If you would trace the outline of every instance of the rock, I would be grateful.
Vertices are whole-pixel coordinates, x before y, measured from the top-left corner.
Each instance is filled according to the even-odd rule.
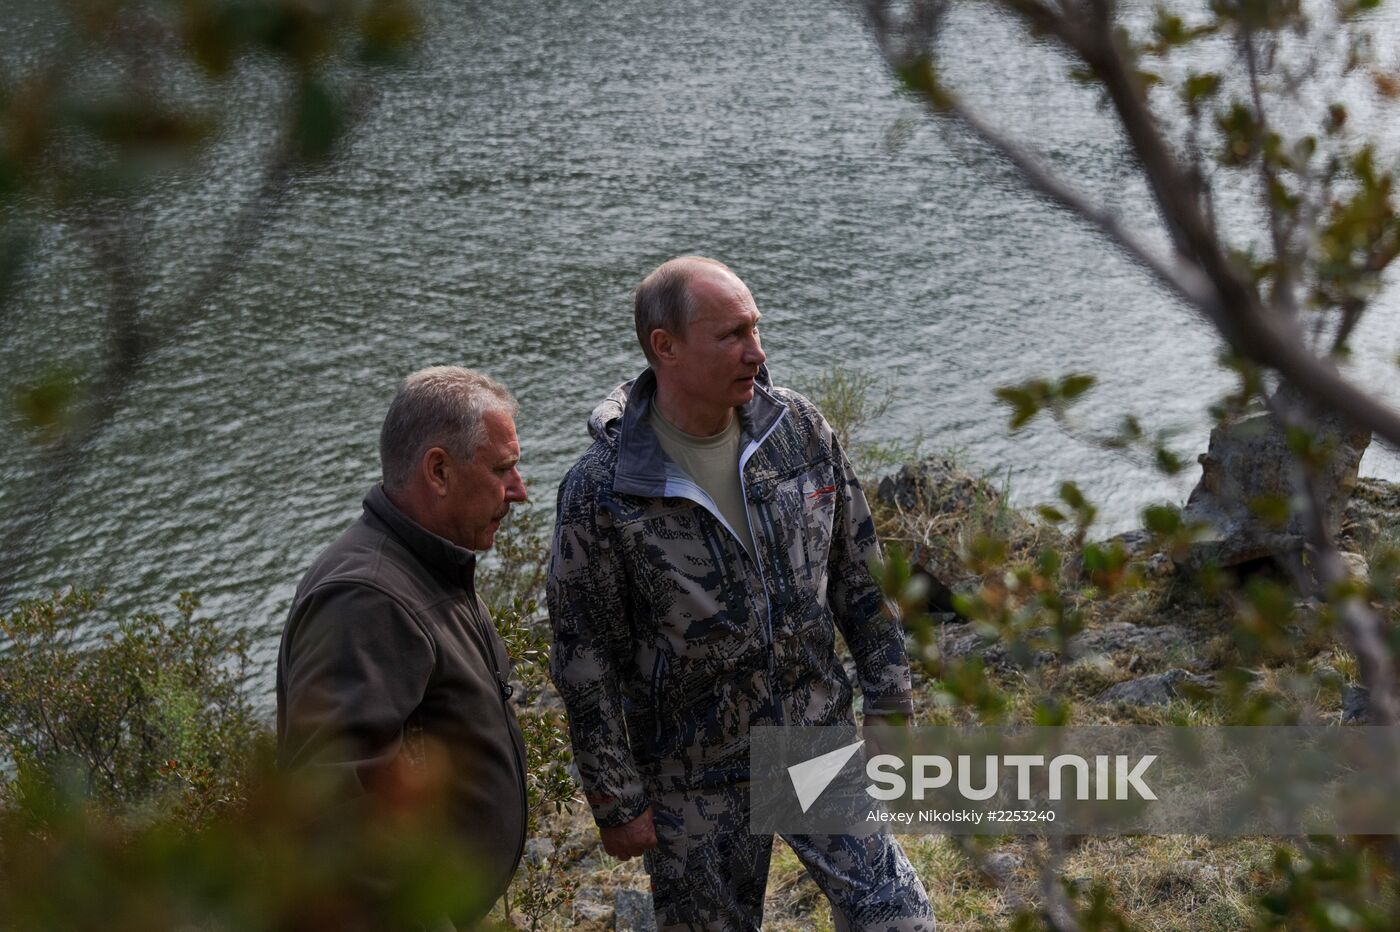
[[[1198,890],[1218,883],[1221,875],[1219,868],[1201,861],[1188,859],[1163,865],[1163,869],[1152,880],[1153,884],[1159,892],[1169,895],[1181,895],[1189,890]]]
[[[1072,637],[1068,644],[1068,655],[1073,659],[1096,653],[1100,654],[1133,653],[1155,658],[1179,658],[1193,654],[1194,641],[1185,628],[1177,625],[1141,626],[1126,622],[1110,622],[1099,627],[1087,629]]]
[[[928,590],[926,602],[926,611],[932,616],[952,615],[959,618],[954,602],[955,592],[922,564],[915,564],[911,569],[911,576],[923,579]]]
[[[1176,566],[1167,553],[1155,553],[1145,561],[1144,567],[1148,576],[1156,578],[1162,578],[1175,574]]]
[[[545,685],[533,702],[533,709],[538,712],[562,711],[564,707],[562,699],[557,690],[551,683]]]
[[[622,889],[617,892],[615,902],[615,913],[616,917],[615,928],[618,932],[656,932],[657,928],[652,898],[650,892],[630,889]]]
[[[1003,496],[988,480],[978,478],[963,470],[946,457],[930,456],[915,464],[905,464],[894,474],[882,478],[877,487],[876,500],[904,510],[916,509],[932,514],[949,514],[969,511],[975,507],[998,504]]]
[[[1086,893],[1092,889],[1094,884],[1094,880],[1092,876],[1086,875],[1080,875],[1069,878],[1068,883],[1071,892],[1075,895],[1081,895]]]
[[[1199,458],[1203,473],[1182,514],[1185,522],[1204,522],[1210,529],[1206,536],[1192,545],[1183,561],[1191,569],[1211,563],[1220,566],[1233,566],[1260,559],[1285,557],[1301,552],[1306,535],[1299,516],[1293,513],[1283,526],[1270,526],[1254,515],[1249,504],[1264,497],[1293,498],[1293,461],[1284,432],[1267,412],[1218,427],[1211,431],[1208,451]],[[1328,527],[1339,528],[1347,500],[1357,482],[1359,461],[1371,439],[1367,431],[1357,431],[1332,413],[1313,414],[1321,434],[1336,445],[1320,476]],[[1275,396],[1297,409],[1305,407],[1286,386]]]
[[[1160,661],[1165,658],[1193,666],[1194,641],[1187,630],[1177,625],[1141,626],[1126,622],[1111,622],[1099,627],[1086,630],[1069,639],[1067,659],[1075,660],[1092,655],[1134,654]],[[1039,666],[1056,660],[1055,652],[1048,650],[1024,650],[1018,653],[972,623],[944,624],[936,633],[935,642],[945,658],[956,660],[980,655],[987,669],[1001,670]],[[1030,641],[1046,641],[1052,635],[1049,628],[1029,631]]]
[[[1339,544],[1342,548],[1358,552],[1369,552],[1381,539],[1400,537],[1400,484],[1372,478],[1359,478],[1344,510]]]
[[[1120,545],[1130,558],[1135,559],[1140,558],[1152,552],[1153,535],[1145,529],[1134,529],[1117,535],[1103,542],[1103,546],[1110,547],[1115,543]]]
[[[983,871],[999,883],[1005,883],[1011,880],[1016,872],[1024,865],[1024,859],[1019,855],[1012,852],[994,852],[983,859],[981,865]]]
[[[977,626],[971,623],[944,624],[937,633],[935,640],[943,656],[950,659],[961,659],[984,652],[988,647],[997,643],[994,637],[983,634],[977,630]]]
[[[1367,580],[1370,574],[1369,565],[1365,557],[1361,554],[1342,550],[1339,555],[1349,575],[1360,580]]]
[[[998,671],[1039,666],[1053,661],[1056,655],[1050,650],[1032,650],[1025,644],[1010,646],[996,639],[994,635],[985,634],[973,623],[956,623],[943,625],[934,640],[944,658],[956,660],[980,655],[985,668]],[[1048,628],[1030,632],[1030,638],[1034,640],[1046,637],[1049,633]]]
[[[1370,724],[1371,719],[1369,705],[1369,691],[1366,687],[1358,685],[1349,685],[1344,688],[1342,700],[1342,724],[1349,724],[1362,725]]]
[[[528,840],[525,847],[523,857],[526,862],[536,866],[540,866],[546,863],[555,853],[556,847],[553,841],[544,837],[535,837]]]
[[[1195,675],[1179,668],[1174,668],[1163,673],[1141,677],[1116,684],[1107,688],[1096,697],[1096,701],[1102,703],[1121,703],[1138,706],[1164,705],[1178,698],[1182,698],[1191,688],[1210,689],[1214,681],[1209,677]]]
[[[615,913],[615,907],[609,896],[601,887],[585,887],[579,889],[574,897],[573,908],[573,914],[576,919],[589,922],[598,922],[612,919]]]
[[[1315,666],[1312,671],[1312,675],[1317,682],[1323,685],[1336,686],[1342,683],[1340,674],[1334,666],[1323,663]]]

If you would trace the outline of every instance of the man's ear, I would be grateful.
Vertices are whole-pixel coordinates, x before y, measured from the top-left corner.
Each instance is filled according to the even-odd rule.
[[[439,497],[447,496],[448,491],[447,472],[451,464],[450,457],[442,447],[431,447],[423,456],[420,462],[420,473],[428,489],[435,495]]]
[[[658,327],[650,333],[650,342],[653,356],[657,361],[673,362],[676,357],[676,338],[669,332]]]

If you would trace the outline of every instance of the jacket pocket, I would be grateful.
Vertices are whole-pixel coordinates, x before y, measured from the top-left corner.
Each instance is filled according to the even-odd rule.
[[[777,545],[769,549],[776,564],[773,569],[785,579],[794,599],[810,596],[824,602],[838,496],[844,492],[829,463],[823,461],[806,464],[774,480],[768,507],[770,517],[768,531]]]
[[[791,609],[791,623],[775,641],[775,657],[780,691],[786,696],[792,715],[791,724],[829,724],[848,719],[853,694],[850,679],[836,650],[834,617],[824,605],[809,602]]]

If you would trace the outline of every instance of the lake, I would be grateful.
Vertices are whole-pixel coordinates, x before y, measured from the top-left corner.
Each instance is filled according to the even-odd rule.
[[[695,6],[667,0],[613,2],[437,4],[431,11],[431,39],[413,66],[377,78],[378,102],[332,169],[298,179],[287,207],[185,339],[153,360],[78,478],[64,490],[42,551],[19,582],[27,595],[70,584],[106,585],[119,608],[166,607],[182,588],[200,593],[207,612],[260,633],[260,662],[270,664],[291,591],[310,559],[353,519],[377,471],[377,430],[398,379],[424,364],[464,363],[502,378],[519,396],[523,470],[539,508],[551,508],[559,477],[586,446],[585,418],[596,400],[644,365],[632,331],[630,289],[666,257],[695,251],[724,260],[746,279],[764,315],[763,338],[775,382],[803,389],[834,365],[866,369],[886,379],[895,397],[870,439],[912,439],[996,475],[1022,505],[1049,500],[1061,480],[1074,479],[1102,506],[1104,535],[1131,526],[1146,503],[1183,500],[1198,470],[1170,479],[1043,422],[1012,436],[993,389],[1032,377],[1091,371],[1101,380],[1076,413],[1085,430],[1110,430],[1126,412],[1175,435],[1174,448],[1191,458],[1205,447],[1208,405],[1229,387],[1211,331],[1072,218],[1025,193],[1005,166],[965,136],[931,120],[893,85],[853,12],[842,5],[741,2]],[[1151,222],[1145,193],[1092,92],[1062,80],[1063,63],[995,16],[967,13],[960,24],[973,39],[950,50],[949,70],[987,110],[1128,219]],[[235,125],[201,169],[149,198],[149,300],[154,306],[183,288],[249,188],[267,105],[253,102],[257,76],[235,81]],[[46,227],[16,319],[0,351],[7,386],[54,358],[81,361],[95,344],[105,290],[70,228]],[[1398,401],[1394,295],[1373,311],[1359,335],[1352,377]],[[0,468],[7,495],[30,464],[24,445],[8,427]],[[1395,455],[1373,448],[1362,472],[1400,475]]]

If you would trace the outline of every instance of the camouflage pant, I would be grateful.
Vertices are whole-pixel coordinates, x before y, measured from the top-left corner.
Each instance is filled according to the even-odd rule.
[[[658,930],[702,930],[720,932],[743,932],[760,929],[773,836],[749,834],[747,784],[715,790],[652,795],[652,806],[659,847],[646,854],[645,863],[651,878]],[[935,923],[926,892],[899,844],[887,832],[865,835],[782,835],[831,904],[838,930],[852,929],[864,932],[933,932]]]

